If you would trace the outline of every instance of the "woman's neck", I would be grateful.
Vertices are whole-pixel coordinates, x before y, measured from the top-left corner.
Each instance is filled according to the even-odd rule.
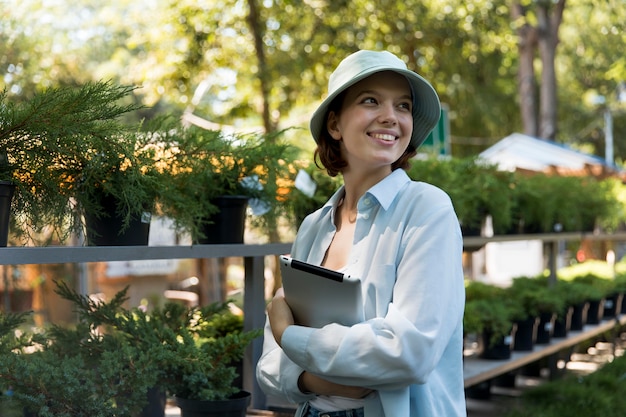
[[[390,168],[389,170],[367,171],[362,171],[358,172],[351,170],[343,172],[344,188],[343,205],[345,209],[356,211],[357,205],[360,198],[372,187],[381,181],[391,173]]]

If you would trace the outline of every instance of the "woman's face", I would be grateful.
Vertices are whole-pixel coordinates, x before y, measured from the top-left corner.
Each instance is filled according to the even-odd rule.
[[[373,168],[387,167],[391,170],[391,164],[400,158],[409,145],[413,126],[411,90],[407,79],[398,73],[387,71],[374,74],[350,87],[346,92],[340,113],[330,112],[327,122],[328,131],[334,140],[341,141],[341,150],[343,158],[348,162],[348,169],[355,169],[356,167]]]

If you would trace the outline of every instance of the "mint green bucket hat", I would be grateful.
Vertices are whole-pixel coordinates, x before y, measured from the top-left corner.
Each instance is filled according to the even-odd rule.
[[[333,100],[349,87],[375,73],[383,71],[393,71],[403,75],[407,78],[411,87],[413,98],[413,129],[410,144],[417,149],[424,141],[437,124],[441,113],[441,105],[437,94],[431,84],[418,74],[408,69],[404,62],[393,54],[386,51],[379,51],[361,50],[350,55],[341,62],[330,76],[328,86],[328,95],[313,114],[310,123],[310,129],[313,137],[317,143],[325,127],[329,107]]]

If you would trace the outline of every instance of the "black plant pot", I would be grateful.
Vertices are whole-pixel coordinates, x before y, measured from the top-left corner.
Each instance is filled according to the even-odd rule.
[[[516,321],[517,327],[517,331],[515,335],[514,348],[515,351],[529,351],[533,350],[537,337],[537,333],[539,322],[539,317],[529,317],[527,319]]]
[[[104,214],[99,217],[91,213],[86,213],[85,217],[87,236],[87,242],[89,246],[129,246],[148,245],[151,215],[147,212],[140,216],[132,218],[127,228],[123,228],[123,219],[115,215],[116,211],[117,200],[111,196],[102,195],[100,203],[104,210]]]
[[[488,379],[487,381],[483,381],[475,385],[466,388],[465,391],[466,398],[476,399],[481,400],[487,400],[491,398],[491,387],[492,381]]]
[[[587,315],[587,324],[599,324],[602,320],[604,314],[604,310],[605,298],[598,300],[589,300],[589,309]]]
[[[0,247],[6,247],[8,243],[9,223],[11,212],[11,202],[15,189],[15,185],[8,181],[0,181]]]
[[[566,338],[571,328],[572,318],[574,311],[574,307],[569,307],[565,313],[557,315],[554,325],[554,328],[552,338]]]
[[[622,306],[622,302],[624,295],[623,293],[614,293],[606,297],[604,305],[603,316],[604,319],[612,319],[618,316],[621,312]]]
[[[148,404],[143,408],[139,417],[165,417],[166,399],[166,394],[164,390],[158,387],[153,387],[148,390],[147,393]]]
[[[514,323],[510,333],[502,337],[494,343],[491,343],[492,336],[492,332],[486,328],[482,335],[482,350],[479,356],[484,359],[502,360],[509,359],[514,348],[514,343],[517,327]]]
[[[240,391],[239,393],[227,400],[208,401],[192,400],[176,397],[176,403],[181,410],[181,417],[246,417],[247,406],[250,404],[251,394],[245,391]]]
[[[537,329],[536,344],[546,344],[550,343],[554,330],[554,326],[556,319],[556,314],[552,313],[541,313],[539,317],[539,323]]]
[[[584,326],[587,322],[587,318],[589,307],[589,302],[583,302],[573,306],[573,312],[571,320],[570,330],[574,331],[578,331],[582,330]]]
[[[211,223],[206,225],[203,231],[204,237],[198,237],[196,240],[198,244],[237,244],[243,243],[244,237],[246,212],[248,201],[248,197],[244,196],[221,196],[212,201],[218,207],[219,211],[211,216]]]

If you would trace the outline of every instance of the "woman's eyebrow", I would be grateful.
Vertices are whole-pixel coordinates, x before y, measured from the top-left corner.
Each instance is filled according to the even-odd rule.
[[[356,97],[369,94],[377,95],[381,95],[382,94],[380,91],[376,90],[369,89],[367,90],[361,90],[356,92]],[[397,98],[402,99],[412,100],[412,98],[411,94],[406,94],[399,97]]]

